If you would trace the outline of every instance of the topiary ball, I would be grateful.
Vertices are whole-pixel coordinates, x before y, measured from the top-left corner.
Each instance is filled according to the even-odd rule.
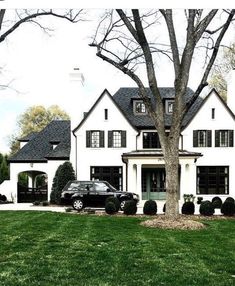
[[[221,198],[217,196],[218,197],[214,197],[212,200],[212,203],[214,208],[221,208],[222,202]]]
[[[115,213],[116,213],[116,207],[114,203],[115,202],[108,201],[105,205],[105,211],[106,213],[111,215]]]
[[[117,197],[108,197],[106,200],[105,204],[109,202],[113,202],[115,206],[117,212],[120,208],[120,202]]]
[[[231,197],[227,197],[225,201],[228,202],[230,202],[235,203],[235,200]]]
[[[208,201],[203,201],[200,206],[199,211],[201,215],[210,216],[214,214],[214,208],[212,202],[211,202],[207,200]]]
[[[128,201],[127,200],[124,206],[124,209],[123,210],[124,214],[129,215],[135,215],[137,211],[137,207],[136,202],[137,201],[131,200]]]
[[[193,215],[195,211],[195,206],[193,202],[185,202],[182,206],[182,214],[189,215]]]
[[[222,204],[221,209],[221,213],[226,216],[233,216],[235,213],[235,204],[231,201],[226,201]]]
[[[157,205],[156,201],[151,200],[147,200],[149,201],[146,201],[144,205],[143,212],[146,215],[155,215],[157,212]]]

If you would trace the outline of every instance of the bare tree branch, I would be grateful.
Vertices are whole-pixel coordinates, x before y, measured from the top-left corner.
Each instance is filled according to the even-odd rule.
[[[30,14],[24,17],[19,19],[16,23],[0,36],[0,42],[3,42],[6,38],[8,36],[15,31],[18,27],[24,23],[31,21],[33,19],[43,16],[53,16],[55,17],[64,19],[69,21],[70,22],[75,23],[81,20],[77,17],[81,14],[82,10],[80,10],[74,15],[72,15],[71,10],[65,14],[64,15],[53,12],[53,10],[48,10],[50,11],[40,11],[42,12],[37,11],[36,13]],[[4,17],[4,13],[2,12],[1,16]]]

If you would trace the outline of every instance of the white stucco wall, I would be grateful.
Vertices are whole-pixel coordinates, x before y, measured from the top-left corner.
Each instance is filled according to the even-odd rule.
[[[10,186],[7,192],[10,195],[6,196],[10,198],[12,196],[14,197],[14,201],[17,202],[17,190],[18,174],[22,172],[31,171],[40,171],[46,173],[48,177],[48,201],[50,200],[50,196],[53,179],[58,166],[64,163],[64,161],[60,160],[51,160],[53,161],[48,161],[48,163],[11,163],[10,166]]]
[[[229,195],[235,197],[235,179],[233,175],[235,172],[235,147],[215,147],[215,130],[224,129],[229,129],[234,130],[235,124],[233,117],[231,115],[214,92],[208,97],[205,103],[196,115],[192,121],[182,133],[183,137],[183,145],[184,149],[191,151],[203,153],[202,157],[198,159],[196,165],[199,166],[229,166]],[[193,130],[212,130],[212,147],[193,147]],[[212,119],[211,114],[211,109],[215,107],[215,119]],[[210,199],[215,196],[203,195],[198,195]],[[195,187],[190,193],[196,194],[196,184]],[[223,197],[223,195],[218,196]]]
[[[86,119],[81,126],[75,133],[77,140],[77,176],[79,180],[90,180],[90,166],[123,166],[123,183],[124,191],[126,188],[126,179],[125,175],[126,165],[122,161],[122,154],[129,151],[136,149],[136,138],[137,132],[129,123],[123,115],[116,106],[110,97],[105,93],[90,115]],[[104,130],[105,148],[86,148],[86,130]],[[126,148],[108,148],[108,131],[113,130],[126,130]],[[105,108],[108,110],[108,120],[105,120],[104,113]]]

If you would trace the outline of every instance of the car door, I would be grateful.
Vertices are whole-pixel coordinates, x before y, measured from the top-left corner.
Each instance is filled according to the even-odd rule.
[[[105,202],[107,197],[110,196],[109,189],[107,185],[103,182],[94,182],[94,189],[96,193],[96,198],[97,206],[101,206],[103,207],[105,206]]]

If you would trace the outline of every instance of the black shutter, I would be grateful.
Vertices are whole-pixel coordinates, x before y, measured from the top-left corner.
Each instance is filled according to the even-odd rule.
[[[193,130],[193,147],[198,147],[198,130]]]
[[[220,147],[219,137],[220,131],[219,130],[215,130],[215,147]]]
[[[108,148],[114,147],[113,146],[113,131],[108,131]]]
[[[234,138],[234,131],[233,130],[229,130],[229,147],[233,147],[234,141],[233,136]]]
[[[100,148],[103,148],[104,146],[104,131],[99,131],[100,133],[100,143],[99,141],[100,145]]]
[[[121,146],[122,148],[126,148],[126,131],[121,131]]]
[[[86,146],[87,148],[91,147],[91,131],[86,131]]]
[[[212,137],[212,131],[211,130],[207,130],[207,147],[212,147],[212,141],[211,143],[212,139],[211,141]]]

